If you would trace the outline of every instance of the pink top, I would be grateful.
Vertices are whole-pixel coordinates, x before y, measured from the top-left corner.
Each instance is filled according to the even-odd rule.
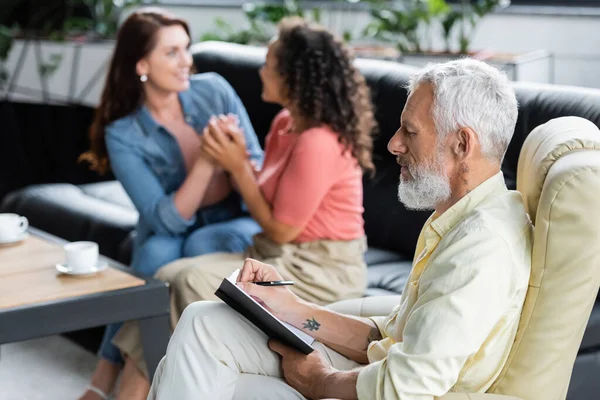
[[[295,241],[297,243],[313,241],[320,239],[339,240],[351,240],[364,236],[362,170],[349,150],[344,152],[344,146],[338,142],[338,135],[327,127],[312,128],[299,134],[289,132],[293,122],[288,111],[284,109],[274,119],[265,143],[265,157],[262,170],[258,174],[258,182],[266,199],[271,205],[276,220],[287,225],[304,228]]]

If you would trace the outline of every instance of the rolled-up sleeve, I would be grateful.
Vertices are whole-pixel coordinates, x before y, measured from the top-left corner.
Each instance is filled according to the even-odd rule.
[[[116,178],[120,182],[140,214],[155,233],[168,236],[175,236],[183,233],[196,222],[196,216],[186,220],[181,216],[174,203],[174,193],[165,193],[154,173],[144,160],[141,154],[138,154],[132,146],[126,143],[119,138],[121,132],[116,132],[107,129],[106,143],[112,170]],[[132,125],[130,129],[136,129]]]
[[[183,233],[197,221],[195,216],[187,220],[182,217],[176,207],[174,201],[175,192],[165,196],[159,201],[156,211],[159,220],[165,228],[164,231],[174,234]]]
[[[515,292],[514,288],[516,272],[509,248],[503,240],[490,232],[468,234],[443,249],[427,268],[418,282],[418,297],[406,320],[401,340],[391,345],[385,358],[367,365],[359,374],[357,385],[358,398],[362,400],[384,399],[389,400],[429,400],[447,393],[458,381],[460,372],[469,358],[478,352],[494,327],[501,319],[510,305]]]
[[[386,336],[384,328],[384,323],[386,319],[386,317],[380,316],[376,316],[372,317],[368,317],[376,326],[380,333],[382,337],[383,338],[387,337]],[[396,311],[395,309],[394,312]]]

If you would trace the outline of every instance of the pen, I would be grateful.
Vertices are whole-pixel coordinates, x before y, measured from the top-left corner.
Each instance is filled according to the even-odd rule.
[[[294,281],[266,281],[264,282],[253,282],[254,284],[262,286],[279,286],[294,285]]]

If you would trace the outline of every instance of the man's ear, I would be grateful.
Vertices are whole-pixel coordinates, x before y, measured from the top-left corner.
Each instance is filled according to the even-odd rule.
[[[478,141],[476,133],[470,128],[460,128],[456,134],[455,142],[453,146],[453,151],[456,157],[460,160],[464,160],[470,157],[472,154]]]

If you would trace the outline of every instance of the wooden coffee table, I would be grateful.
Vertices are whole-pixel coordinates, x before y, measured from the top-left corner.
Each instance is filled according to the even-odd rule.
[[[62,333],[129,320],[139,320],[143,345],[149,373],[152,377],[158,363],[165,353],[169,337],[169,303],[168,288],[165,283],[154,279],[147,279],[136,276],[123,265],[102,256],[109,264],[109,268],[95,275],[87,277],[78,277],[63,275],[56,270],[55,265],[64,262],[63,240],[36,229],[29,228],[30,236],[19,244],[0,247],[0,344]]]

